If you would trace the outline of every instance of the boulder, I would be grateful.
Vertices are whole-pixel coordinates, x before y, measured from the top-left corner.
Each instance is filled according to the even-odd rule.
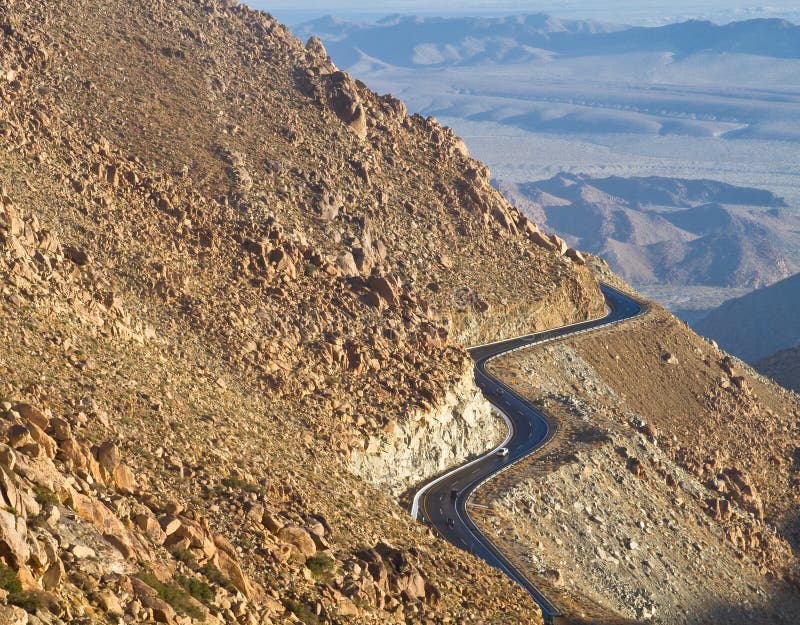
[[[181,526],[181,521],[178,517],[171,515],[165,515],[157,519],[160,525],[162,530],[167,537],[175,533]]]
[[[545,234],[538,230],[534,230],[528,232],[528,237],[534,244],[547,250],[555,250],[555,245],[551,241]]]
[[[284,250],[279,248],[271,251],[269,255],[269,260],[272,265],[274,265],[277,271],[282,274],[293,280],[297,278],[297,270],[295,264],[289,254]]]
[[[63,252],[65,257],[76,265],[83,267],[90,263],[90,256],[84,251],[72,246],[66,245],[63,248]]]
[[[30,555],[30,549],[27,543],[27,526],[24,518],[12,511],[4,508],[0,508],[0,556],[13,567],[17,568],[27,562]]]
[[[328,56],[324,45],[320,38],[316,36],[311,36],[308,40],[304,49],[311,54],[315,58],[323,60]]]
[[[121,454],[117,445],[110,441],[106,441],[97,449],[96,458],[101,467],[102,467],[112,475],[114,471],[121,462]]]
[[[162,623],[173,623],[176,615],[175,611],[171,605],[159,598],[157,592],[151,587],[144,582],[132,576],[130,579],[134,595],[140,602],[142,606],[152,611],[154,621]]]
[[[569,248],[565,241],[555,234],[550,236],[550,241],[554,247],[555,250],[562,256],[566,254]]]
[[[7,437],[8,443],[12,448],[17,449],[30,445],[34,442],[32,437],[28,428],[19,424],[14,424],[7,430]]]
[[[55,458],[58,448],[55,440],[46,434],[44,430],[38,425],[32,421],[28,423],[27,428],[33,441],[37,444],[46,457],[51,459]]]
[[[359,271],[352,253],[346,251],[339,254],[336,260],[336,266],[344,277],[355,277],[359,275]]]
[[[12,471],[16,463],[16,454],[14,450],[9,446],[3,443],[0,443],[0,466],[5,467],[8,471]]]
[[[635,457],[631,457],[627,459],[626,468],[636,477],[642,477],[644,472],[644,468],[643,464],[641,460]]]
[[[566,256],[574,262],[579,265],[586,265],[586,260],[581,252],[573,248],[569,248],[566,253]]]
[[[514,218],[504,206],[500,205],[495,205],[492,210],[492,214],[498,223],[505,229],[513,233],[517,232],[516,220]]]
[[[136,488],[136,482],[135,477],[131,469],[126,464],[119,464],[114,470],[112,476],[115,486],[120,492],[129,494],[134,492]]]
[[[377,294],[391,307],[395,307],[399,305],[400,300],[398,292],[399,285],[396,279],[391,278],[384,276],[377,276],[373,275],[368,279],[367,284],[370,289]]]
[[[386,307],[386,302],[374,291],[368,291],[364,296],[364,302],[368,305],[381,310]]]
[[[151,515],[144,513],[138,513],[133,518],[134,522],[139,529],[143,532],[157,545],[162,545],[166,539],[166,534],[162,529],[157,520]]]
[[[24,518],[30,513],[36,515],[39,511],[39,506],[32,498],[29,493],[24,487],[21,489],[17,487],[17,483],[13,475],[0,468],[0,505],[7,510],[11,511]]]
[[[268,511],[266,511],[262,518],[262,523],[270,532],[274,534],[278,532],[283,526],[283,524],[275,515]]]
[[[173,517],[173,520],[167,524],[167,528],[170,529],[178,522],[177,527],[172,531],[165,531],[167,538],[164,545],[168,548],[188,548],[201,551],[203,556],[210,558],[216,554],[217,549],[212,538],[200,523],[184,517]]]
[[[224,551],[218,550],[214,558],[214,564],[227,579],[246,597],[250,597],[252,593],[251,584],[236,561]]]
[[[106,612],[112,614],[122,614],[123,610],[120,602],[116,595],[109,590],[105,589],[97,593],[95,599],[98,605]]]
[[[7,625],[27,625],[29,621],[28,613],[23,609],[16,606],[0,605],[0,623]]]
[[[294,526],[286,526],[277,531],[277,537],[284,542],[295,546],[304,556],[309,557],[313,556],[316,552],[316,546],[308,531],[300,527]]]
[[[146,561],[151,557],[141,540],[110,510],[100,501],[70,490],[67,502],[80,517],[92,523],[102,533],[105,540],[122,554],[125,559],[136,557],[137,558]]]
[[[354,82],[345,72],[337,71],[329,76],[328,99],[332,109],[342,122],[361,139],[366,138],[367,130],[367,122],[366,113]]]
[[[75,558],[79,559],[83,559],[92,558],[96,556],[95,550],[85,545],[77,544],[72,547],[71,551]]]
[[[426,594],[425,585],[425,581],[421,574],[413,567],[409,567],[409,570],[404,573],[397,576],[395,583],[397,590],[412,599],[424,599]]]
[[[329,192],[325,192],[317,203],[317,211],[321,219],[325,221],[332,221],[337,218],[344,203],[341,194],[334,194]]]
[[[355,603],[351,599],[340,593],[336,592],[335,595],[336,605],[335,609],[339,616],[346,617],[357,617],[361,615],[361,611]]]
[[[72,438],[71,424],[58,416],[50,420],[50,426],[49,430],[54,440],[60,443],[69,439]]]
[[[33,423],[45,431],[49,427],[50,419],[40,410],[31,404],[25,403],[18,403],[14,405],[13,410],[18,413],[23,420]]]
[[[644,434],[653,439],[657,439],[659,436],[659,432],[657,428],[653,424],[648,422],[642,426],[641,430]]]
[[[564,579],[561,570],[557,569],[548,569],[543,572],[542,576],[556,587],[560,587],[564,586]]]
[[[459,154],[465,158],[469,158],[470,154],[468,149],[464,141],[458,137],[454,137],[452,144],[452,150],[453,154]]]

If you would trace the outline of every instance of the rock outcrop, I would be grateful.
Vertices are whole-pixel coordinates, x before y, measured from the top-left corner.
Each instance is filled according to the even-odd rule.
[[[472,368],[468,367],[458,384],[452,386],[438,403],[428,408],[415,410],[405,422],[389,422],[382,432],[369,438],[362,450],[355,450],[350,458],[355,472],[367,481],[397,495],[469,457],[485,452],[503,440],[507,433],[507,427],[474,384]]]

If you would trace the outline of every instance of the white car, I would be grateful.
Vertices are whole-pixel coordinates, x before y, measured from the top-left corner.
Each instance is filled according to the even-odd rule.
[[[509,453],[509,449],[505,447],[500,447],[495,453],[497,456],[504,457],[508,455]]]

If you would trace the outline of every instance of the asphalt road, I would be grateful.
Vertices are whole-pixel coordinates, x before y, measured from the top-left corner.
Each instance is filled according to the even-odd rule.
[[[498,355],[554,339],[585,332],[632,318],[645,312],[646,305],[603,283],[601,288],[606,300],[608,312],[601,318],[472,348],[470,353],[475,362],[475,382],[489,401],[503,413],[509,425],[510,436],[502,446],[509,450],[508,455],[499,457],[495,450],[452,471],[425,486],[415,497],[414,513],[418,519],[431,525],[452,544],[481,558],[502,571],[528,591],[541,608],[545,622],[550,622],[561,613],[535,585],[503,555],[470,519],[467,508],[470,495],[481,484],[544,445],[555,435],[557,424],[486,371],[487,362]]]

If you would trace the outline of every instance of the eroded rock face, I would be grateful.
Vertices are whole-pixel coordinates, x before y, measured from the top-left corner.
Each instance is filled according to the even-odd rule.
[[[399,493],[454,464],[461,458],[488,450],[504,438],[507,429],[500,417],[492,413],[491,407],[474,384],[472,371],[470,366],[458,384],[438,403],[425,410],[417,410],[406,423],[389,423],[381,435],[370,438],[364,450],[353,452],[351,461],[354,470],[365,479],[394,493]]]

